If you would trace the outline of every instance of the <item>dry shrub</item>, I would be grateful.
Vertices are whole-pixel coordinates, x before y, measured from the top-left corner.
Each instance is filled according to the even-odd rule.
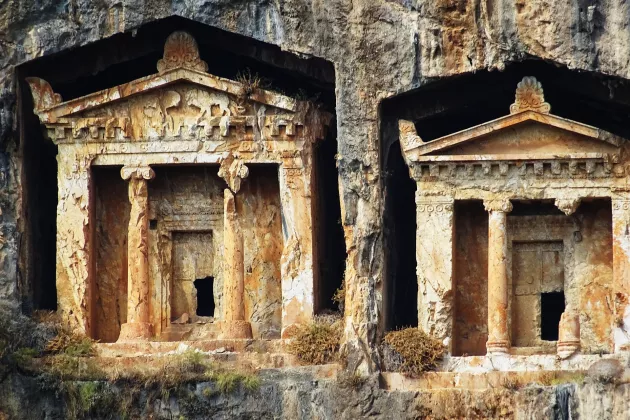
[[[269,85],[268,81],[263,78],[256,73],[252,73],[250,69],[248,68],[243,71],[238,73],[236,79],[242,86],[242,90],[239,94],[239,98],[244,101],[250,97],[256,90],[261,89],[266,89]]]
[[[384,339],[384,345],[388,346],[402,358],[401,372],[412,375],[417,375],[423,372],[434,369],[442,358],[445,351],[445,346],[438,340],[429,336],[423,331],[417,328],[409,328],[387,333]]]
[[[339,349],[342,330],[340,322],[331,324],[316,321],[309,325],[300,326],[288,347],[289,352],[295,355],[302,363],[314,365],[333,362],[337,357]]]
[[[74,333],[64,328],[60,327],[57,332],[57,334],[54,338],[50,340],[46,346],[46,352],[52,354],[63,354],[75,357],[87,357],[94,356],[96,353],[93,340],[85,336]]]
[[[509,376],[505,376],[500,380],[500,385],[501,387],[511,391],[515,391],[519,390],[522,386],[523,385],[519,379],[520,378]]]
[[[344,312],[345,302],[345,280],[343,280],[340,286],[335,292],[332,297],[332,301],[338,306],[340,312],[342,313]]]

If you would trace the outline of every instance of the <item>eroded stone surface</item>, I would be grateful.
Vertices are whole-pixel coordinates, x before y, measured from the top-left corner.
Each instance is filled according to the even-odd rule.
[[[207,67],[200,59],[194,39],[188,34],[176,31],[167,40],[163,59],[158,62],[158,74],[62,103],[49,84],[39,78],[28,79],[35,98],[35,111],[65,160],[59,159],[59,188],[62,197],[57,221],[60,294],[64,294],[59,305],[71,325],[97,338],[90,328],[95,312],[103,312],[95,287],[99,274],[93,271],[94,212],[90,180],[91,168],[103,165],[122,165],[121,177],[128,182],[130,213],[127,233],[127,303],[126,320],[115,314],[121,325],[119,341],[146,339],[173,332],[170,323],[194,311],[203,303],[191,286],[197,280],[217,277],[213,295],[204,298],[220,302],[224,338],[252,338],[251,317],[255,316],[257,334],[268,336],[291,330],[297,325],[313,318],[313,231],[311,202],[312,146],[322,136],[330,117],[307,103],[255,88],[243,99],[241,84],[204,73]],[[184,164],[212,166],[228,185],[221,196],[184,174],[181,183],[170,183],[170,189],[150,189],[148,183],[156,177],[151,165],[171,167]],[[253,164],[274,164],[279,170],[275,178],[267,177],[264,182],[278,185],[276,200],[269,186],[240,189]],[[207,233],[194,242],[198,249],[174,239],[184,232]],[[248,273],[256,272],[245,281],[245,244],[246,228],[250,255]],[[284,219],[283,233],[278,229],[280,216]],[[116,335],[115,331],[107,331],[107,339]],[[196,324],[208,321],[195,316]],[[251,218],[251,207],[258,213]]]
[[[349,253],[346,280],[348,291],[346,333],[349,353],[370,369],[377,356],[365,351],[375,345],[380,296],[376,290],[381,278],[382,264],[374,264],[384,255],[380,243],[382,203],[378,147],[379,135],[378,109],[380,99],[426,84],[434,78],[456,75],[483,69],[503,69],[508,63],[530,57],[540,58],[574,69],[587,70],[624,77],[630,76],[630,34],[627,23],[628,4],[620,0],[577,7],[575,3],[540,0],[509,2],[460,2],[456,5],[449,1],[422,2],[402,0],[389,1],[354,1],[351,6],[342,0],[306,3],[299,1],[275,2],[145,2],[99,3],[79,0],[62,7],[56,2],[9,2],[0,11],[0,31],[3,35],[0,74],[0,139],[8,150],[2,161],[2,181],[7,193],[2,199],[2,270],[0,274],[0,293],[10,307],[17,308],[21,291],[17,280],[17,252],[24,209],[21,204],[22,162],[12,153],[17,141],[16,124],[16,74],[12,67],[38,57],[81,46],[114,34],[141,28],[143,24],[174,15],[180,16],[277,45],[288,51],[325,58],[335,63],[337,82],[337,114],[341,195],[347,249]],[[364,261],[363,255],[372,255],[369,262]],[[625,335],[625,329],[618,329],[618,335]]]
[[[598,129],[554,116],[545,100],[541,84],[534,77],[526,77],[518,84],[510,115],[424,143],[415,133],[415,127],[407,121],[400,121],[401,148],[417,186],[417,268],[419,288],[419,327],[441,340],[455,340],[454,355],[482,354],[478,340],[487,334],[487,353],[532,355],[557,352],[564,359],[579,350],[587,354],[609,352],[626,346],[627,265],[629,260],[624,250],[627,235],[628,153],[628,141]],[[452,222],[443,226],[425,222],[428,209],[435,211],[441,207],[425,205],[445,200],[457,203],[466,200],[482,201],[488,214],[487,243],[462,236],[483,234],[462,219],[457,223],[465,230],[461,233],[454,232]],[[455,303],[448,293],[434,293],[436,281],[448,287],[456,285]],[[478,282],[487,283],[487,301],[475,290]],[[469,272],[472,264],[487,268],[487,275]],[[433,316],[434,308],[449,307],[442,318]],[[479,244],[485,249],[470,251],[461,244]],[[451,311],[455,314],[456,328],[450,329]],[[475,306],[487,304],[487,311],[479,313]],[[466,257],[453,257],[452,251],[467,253]],[[474,209],[461,205],[459,209]]]

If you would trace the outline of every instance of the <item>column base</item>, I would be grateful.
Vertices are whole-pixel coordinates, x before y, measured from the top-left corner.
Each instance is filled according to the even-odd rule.
[[[119,338],[116,342],[142,341],[146,341],[153,337],[153,326],[151,323],[137,322],[132,322],[128,323],[121,324],[121,330]]]
[[[221,333],[223,339],[251,339],[253,336],[250,322],[242,320],[235,320],[231,321],[224,321],[222,327],[222,335]]]
[[[497,341],[488,341],[486,345],[488,354],[508,354],[509,352],[509,347],[510,349],[509,342],[506,340],[501,340]]]
[[[565,341],[558,341],[557,346],[557,354],[560,359],[565,359],[569,357],[580,349],[580,340],[567,340]]]

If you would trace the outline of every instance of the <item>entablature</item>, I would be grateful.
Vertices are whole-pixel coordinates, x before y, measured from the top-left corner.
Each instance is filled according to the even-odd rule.
[[[518,85],[515,102],[510,108],[510,115],[427,142],[420,138],[413,123],[403,120],[399,122],[401,148],[412,177],[417,181],[428,182],[443,180],[477,180],[485,183],[489,179],[504,179],[507,183],[513,178],[522,179],[526,178],[555,180],[560,179],[597,179],[622,178],[630,174],[628,142],[624,139],[601,129],[550,114],[550,105],[544,101],[542,86],[532,77],[526,77]]]

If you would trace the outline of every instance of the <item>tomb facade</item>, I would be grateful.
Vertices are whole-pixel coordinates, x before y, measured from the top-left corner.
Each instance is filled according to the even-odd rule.
[[[331,117],[310,103],[207,73],[207,65],[199,55],[196,41],[186,32],[174,32],[166,41],[163,58],[157,62],[158,73],[65,102],[44,79],[28,78],[36,112],[49,138],[58,146],[57,281],[58,307],[63,319],[76,329],[104,342],[228,338],[286,338],[297,325],[312,320],[315,283],[317,278],[313,241],[315,198],[312,194],[314,143],[323,138]]]
[[[523,356],[553,354],[563,359],[575,354],[613,353],[627,348],[629,315],[628,303],[630,258],[630,198],[628,141],[603,130],[554,115],[550,104],[545,101],[542,86],[534,77],[525,77],[517,86],[515,100],[504,117],[430,141],[423,141],[411,121],[399,120],[401,148],[411,176],[416,183],[418,326],[446,343],[452,356],[473,356],[496,355]]]

